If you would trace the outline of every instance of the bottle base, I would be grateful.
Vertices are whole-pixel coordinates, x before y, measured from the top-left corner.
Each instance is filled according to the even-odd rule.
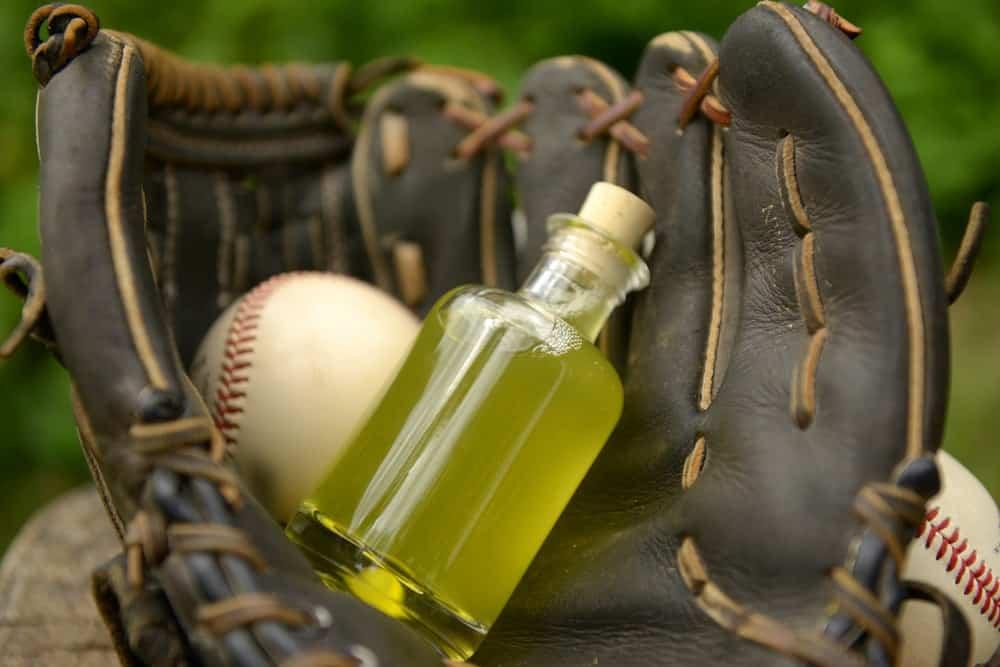
[[[286,534],[299,547],[325,585],[331,589],[349,593],[387,615],[400,620],[424,635],[450,659],[464,660],[471,656],[484,638],[488,628],[445,603],[404,573],[404,569],[366,548],[316,508],[306,505],[298,511],[287,525]]]

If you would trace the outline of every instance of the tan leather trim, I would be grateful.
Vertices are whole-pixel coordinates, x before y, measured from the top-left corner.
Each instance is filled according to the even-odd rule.
[[[402,172],[408,164],[410,159],[409,140],[409,124],[407,118],[399,113],[391,111],[383,111],[379,122],[380,130],[380,141],[382,152],[382,169],[387,175],[394,176]]]
[[[807,353],[804,362],[796,366],[791,398],[793,418],[800,428],[806,428],[811,424],[814,417],[816,408],[815,389],[815,380],[821,353],[828,336],[828,330],[824,328],[817,331],[810,339]]]
[[[715,52],[707,42],[707,41],[698,34],[691,31],[683,31],[682,34],[687,38],[702,57],[706,64],[710,63],[717,57]]]
[[[428,290],[427,283],[425,265],[421,246],[415,242],[399,241],[393,245],[392,253],[400,296],[403,302],[411,308],[417,306],[425,299]]]
[[[692,450],[686,458],[683,466],[681,483],[684,490],[691,488],[697,480],[704,468],[707,453],[705,436],[699,435],[696,440]]]
[[[809,219],[804,206],[797,178],[794,143],[792,135],[788,135],[782,141],[780,146],[781,164],[781,176],[784,182],[794,220],[800,235],[812,229]]]
[[[370,155],[372,148],[374,119],[367,113],[361,124],[351,163],[351,175],[358,218],[367,255],[372,266],[374,283],[380,288],[386,291],[392,291],[392,281],[387,263],[379,245],[371,187],[371,174]],[[369,104],[370,109],[377,109],[381,104],[381,99],[392,89],[384,88],[376,94]]]
[[[823,667],[861,667],[861,662],[839,645],[819,635],[812,635],[797,631],[773,618],[750,610],[731,598],[711,580],[692,538],[684,537],[677,555],[678,569],[685,584],[694,597],[698,607],[720,626],[748,640],[764,646],[784,655],[806,661],[810,664]]]
[[[84,457],[95,483],[96,488],[120,540],[124,540],[125,530],[125,524],[112,500],[112,494],[99,463],[97,439],[89,418],[81,402],[75,385],[71,385],[71,404],[77,426],[77,431]]]
[[[781,4],[765,0],[761,5],[779,16],[786,24],[844,109],[859,135],[871,162],[883,196],[896,246],[902,281],[909,339],[908,343],[909,361],[909,389],[907,423],[907,458],[919,457],[925,450],[923,413],[925,397],[925,334],[917,274],[908,230],[899,195],[886,159],[872,129],[858,105],[827,59],[789,8]]]
[[[214,179],[213,190],[218,217],[220,238],[217,259],[217,282],[218,286],[217,305],[218,309],[224,309],[231,303],[234,297],[233,282],[233,275],[236,223],[235,206],[227,176],[224,172],[217,172]]]
[[[480,231],[481,265],[482,280],[486,286],[496,287],[499,281],[496,260],[496,230],[497,176],[498,162],[501,158],[496,151],[491,149],[484,153],[480,193]]]
[[[971,276],[972,270],[980,250],[986,226],[989,220],[990,212],[989,206],[984,202],[975,202],[970,211],[969,217],[961,243],[952,265],[946,276],[945,288],[949,303],[952,304],[959,298]]]
[[[656,48],[667,48],[681,53],[687,55],[693,53],[693,47],[689,35],[692,33],[685,32],[671,32],[663,33],[657,36],[650,42],[650,46]]]
[[[725,284],[725,243],[723,194],[724,174],[723,143],[720,129],[714,125],[711,141],[711,193],[713,266],[712,302],[708,336],[706,344],[701,386],[699,394],[699,409],[704,410],[708,409],[715,395],[715,373],[721,334]]]
[[[288,606],[275,596],[265,593],[243,593],[217,602],[200,605],[196,615],[199,628],[215,636],[220,636],[253,623],[272,621],[294,627],[306,625],[310,622],[309,616],[301,610]]]
[[[809,332],[814,333],[825,326],[825,312],[819,288],[814,264],[815,248],[815,234],[810,232],[802,239],[795,275],[796,289],[800,307],[803,313]]]
[[[152,386],[161,389],[169,389],[167,374],[156,355],[139,306],[139,298],[130,261],[129,250],[124,229],[126,223],[123,218],[121,183],[123,178],[126,148],[128,83],[130,66],[136,51],[126,43],[122,47],[122,57],[117,74],[112,121],[112,135],[105,190],[106,219],[115,278],[135,349]]]
[[[699,393],[699,409],[704,410],[708,409],[717,391],[716,377],[725,298],[725,240],[724,187],[725,170],[724,155],[724,146],[721,129],[714,125],[711,141],[711,196],[713,259],[713,272],[712,301],[709,331],[705,349],[705,359]],[[691,31],[683,31],[682,34],[708,65],[718,56],[703,36]]]
[[[486,111],[485,103],[472,86],[466,81],[443,73],[425,69],[415,71],[406,76],[406,81],[415,86],[435,91],[445,99],[446,103],[451,102],[463,104],[476,111],[482,112]]]

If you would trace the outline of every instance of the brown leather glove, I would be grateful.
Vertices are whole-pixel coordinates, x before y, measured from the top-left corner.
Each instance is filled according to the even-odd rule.
[[[939,442],[947,374],[945,293],[933,216],[910,141],[877,77],[842,32],[805,11],[765,2],[736,21],[721,46],[696,33],[668,33],[650,43],[633,89],[604,65],[581,57],[546,60],[525,76],[522,100],[494,117],[488,80],[461,71],[423,68],[387,85],[370,100],[355,141],[352,96],[380,72],[331,66],[220,70],[193,67],[128,35],[97,31],[96,17],[80,7],[47,8],[29,24],[29,48],[40,83],[41,221],[48,308],[29,324],[47,316],[74,384],[84,447],[125,540],[127,557],[99,573],[96,587],[125,659],[137,664],[433,665],[441,660],[420,638],[351,598],[325,591],[221,460],[223,448],[183,370],[203,332],[222,308],[251,285],[280,270],[324,266],[367,277],[421,310],[446,288],[468,281],[509,285],[514,277],[501,147],[519,156],[517,184],[527,230],[521,267],[531,266],[549,213],[576,209],[590,183],[603,178],[638,190],[658,211],[651,286],[606,330],[601,343],[624,371],[627,407],[621,423],[474,661],[481,665],[890,665],[896,652],[895,613],[911,589],[897,579],[902,555],[938,478],[929,454]],[[939,599],[950,631],[941,664],[963,661],[969,642],[960,614]],[[37,28],[47,20],[51,37],[38,43]]]

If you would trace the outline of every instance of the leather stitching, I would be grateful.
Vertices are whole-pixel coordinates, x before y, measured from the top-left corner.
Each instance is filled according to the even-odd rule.
[[[725,249],[723,193],[724,173],[723,142],[719,127],[713,126],[711,156],[711,192],[713,263],[712,302],[708,336],[706,342],[702,378],[699,395],[699,408],[703,411],[708,409],[715,395],[715,384],[716,366],[721,336],[725,283]]]
[[[121,57],[117,70],[112,114],[111,141],[105,187],[106,222],[114,274],[134,346],[151,384],[158,389],[169,389],[167,374],[155,352],[141,312],[135,279],[130,262],[130,251],[125,234],[122,206],[122,184],[126,151],[128,111],[128,79],[132,60],[135,52],[129,45],[117,43]]]

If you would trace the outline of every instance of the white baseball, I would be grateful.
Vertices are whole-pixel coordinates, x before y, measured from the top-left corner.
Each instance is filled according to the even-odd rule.
[[[942,481],[942,491],[928,502],[927,516],[908,550],[904,578],[930,583],[946,594],[962,611],[969,626],[972,639],[972,664],[986,663],[1000,643],[1000,513],[994,500],[978,479],[960,463],[944,451],[939,451],[937,458]],[[908,667],[937,667],[942,639],[942,623],[940,614],[934,606],[924,602],[911,601],[904,604],[901,619],[902,650],[899,664]]]
[[[320,482],[324,472],[380,396],[410,348],[420,325],[415,317],[396,300],[366,283],[344,276],[313,271],[276,275],[233,303],[213,325],[198,350],[191,371],[193,382],[202,394],[251,491],[280,521],[288,520],[300,501]]]

